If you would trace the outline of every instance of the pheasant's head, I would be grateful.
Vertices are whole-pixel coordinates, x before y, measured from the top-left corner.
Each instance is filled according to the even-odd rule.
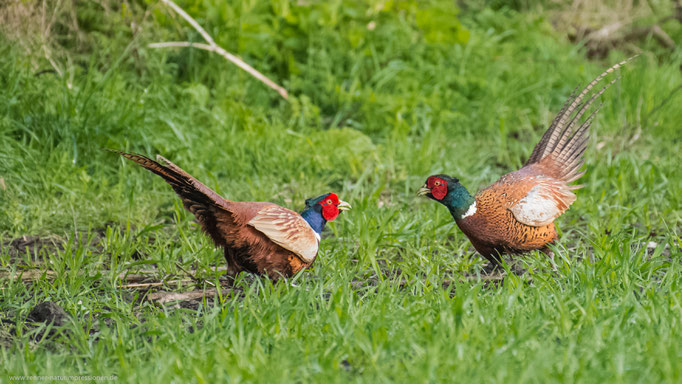
[[[474,214],[469,212],[475,212],[475,198],[471,196],[464,186],[460,184],[457,178],[441,174],[428,177],[424,185],[417,192],[417,196],[425,196],[439,202],[447,207],[450,211],[453,217],[457,220],[472,214]],[[473,205],[473,211],[470,210]]]
[[[338,217],[340,211],[349,210],[352,208],[350,204],[339,199],[335,193],[328,193],[315,198],[310,198],[306,200],[306,210],[312,210],[321,214],[324,219],[328,221],[332,221]]]
[[[437,201],[441,202],[449,192],[455,190],[460,184],[457,178],[448,176],[443,174],[429,176],[424,185],[418,190],[417,195],[420,196],[426,196]]]

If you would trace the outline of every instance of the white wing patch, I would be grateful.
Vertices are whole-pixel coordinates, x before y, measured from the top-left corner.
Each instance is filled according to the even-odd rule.
[[[559,216],[575,201],[576,197],[570,190],[580,186],[568,186],[565,182],[550,178],[541,178],[535,186],[517,203],[510,208],[510,210],[518,221],[529,226],[542,226],[550,224],[553,220]]]
[[[300,215],[288,209],[276,205],[272,205],[262,209],[247,223],[265,235],[275,243],[292,252],[302,259],[305,263],[311,263],[315,258],[317,254],[319,245],[320,237]]]

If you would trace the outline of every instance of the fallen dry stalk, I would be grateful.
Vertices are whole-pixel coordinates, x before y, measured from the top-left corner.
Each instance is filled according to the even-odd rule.
[[[160,0],[170,7],[187,21],[204,39],[209,44],[187,42],[189,41],[152,43],[147,45],[150,48],[165,48],[188,47],[193,47],[215,53],[220,55],[271,88],[278,92],[285,100],[288,100],[288,92],[283,88],[255,69],[238,57],[228,52],[221,47],[217,45],[211,36],[190,16],[180,7],[170,0]]]
[[[215,287],[210,289],[190,291],[181,293],[177,292],[167,292],[163,291],[155,292],[147,296],[147,300],[162,304],[173,301],[186,301],[205,298],[212,298],[218,296],[218,291]],[[229,289],[224,289],[220,291],[223,296],[229,294]]]
[[[164,280],[157,270],[143,270],[138,273],[121,273],[116,277],[120,284],[116,287],[121,288],[130,288],[141,289],[162,286],[176,286],[182,284],[197,282],[203,282],[213,286],[215,284],[211,282],[203,279],[196,278],[196,270],[189,270],[182,269],[183,272],[189,275],[193,279],[186,279]],[[0,271],[0,279],[7,279],[12,280],[19,279],[23,282],[28,282],[35,281],[45,276],[46,279],[53,280],[57,278],[57,273],[50,270],[29,269],[27,270],[18,270],[13,272],[7,271]],[[103,276],[108,275],[111,271],[106,270],[99,272]],[[227,270],[227,267],[218,267],[215,271],[222,271]]]
[[[116,287],[124,289],[128,288],[139,289],[144,289],[163,286],[166,285],[176,285],[190,283],[194,281],[190,279],[183,279],[181,280],[173,280],[161,282],[138,283],[119,285]]]

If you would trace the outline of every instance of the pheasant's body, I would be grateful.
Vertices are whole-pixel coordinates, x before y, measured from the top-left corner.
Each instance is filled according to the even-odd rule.
[[[229,202],[230,211],[224,210],[217,211],[215,226],[202,219],[206,214],[197,217],[205,232],[211,237],[215,244],[223,248],[226,261],[230,272],[235,274],[244,271],[256,274],[266,274],[275,279],[281,275],[289,277],[310,266],[314,262],[314,257],[308,261],[304,261],[295,253],[275,243],[266,235],[249,224],[262,210],[270,210],[282,213],[286,216],[294,217],[297,213],[271,203],[263,202]],[[312,248],[317,248],[317,240],[311,229],[305,235],[314,235],[310,240]],[[309,229],[301,226],[303,231]]]
[[[458,179],[445,175],[430,176],[419,192],[447,206],[457,224],[479,253],[493,262],[497,262],[501,254],[517,254],[538,249],[552,255],[547,245],[556,241],[558,237],[553,223],[554,219],[566,211],[576,198],[572,191],[582,186],[570,184],[582,176],[583,154],[587,145],[587,133],[597,109],[582,124],[577,123],[595,99],[600,96],[613,81],[584,101],[586,94],[605,76],[624,64],[627,60],[610,68],[599,76],[577,95],[568,100],[538,144],[523,168],[505,175],[492,185],[471,196]]]
[[[524,224],[516,219],[510,209],[526,196],[535,185],[534,180],[528,169],[525,169],[507,174],[494,184],[482,190],[475,195],[476,211],[470,215],[456,220],[457,225],[470,240],[475,249],[482,255],[489,259],[496,259],[498,254],[516,254],[544,248],[548,244],[557,240],[557,234],[553,223],[540,226],[532,226]]]
[[[349,209],[350,205],[342,201],[333,193],[323,195],[306,201],[306,210],[300,214],[272,203],[264,202],[238,202],[225,199],[171,162],[161,156],[157,157],[164,165],[143,156],[114,151],[158,175],[168,182],[181,199],[185,208],[194,214],[203,231],[208,234],[216,245],[224,249],[229,272],[234,275],[242,271],[258,274],[266,274],[274,280],[282,276],[287,277],[292,276],[313,263],[317,255],[321,232],[328,220],[334,220],[338,215],[340,210]]]

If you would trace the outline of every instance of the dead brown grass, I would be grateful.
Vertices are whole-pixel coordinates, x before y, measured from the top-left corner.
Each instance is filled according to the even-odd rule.
[[[55,29],[65,30],[77,38],[79,29],[75,11],[75,6],[72,1],[56,0],[10,0],[0,3],[0,31],[6,39],[20,47],[25,52],[26,56],[34,60],[30,61],[37,70],[42,60],[47,60],[55,72],[63,77],[65,62],[69,60],[65,53],[58,46]]]
[[[682,21],[682,1],[656,0],[643,1],[633,0],[604,0],[600,1],[584,0],[561,1],[557,0],[552,15],[553,23],[558,30],[564,32],[573,41],[585,43],[589,57],[605,57],[609,51],[615,48],[625,49],[633,53],[641,53],[636,42],[643,38],[651,36],[662,46],[667,49],[675,49],[675,43],[660,25],[670,20]]]
[[[61,77],[65,77],[70,87],[74,66],[88,62],[89,56],[99,43],[88,28],[97,30],[100,35],[114,32],[110,28],[118,28],[123,24],[131,34],[131,42],[141,29],[149,14],[141,4],[135,2],[111,0],[0,0],[0,38],[21,49],[30,66],[38,74],[53,72]],[[92,22],[93,14],[101,16],[97,21]],[[84,17],[90,19],[84,23],[89,25],[82,25]]]

